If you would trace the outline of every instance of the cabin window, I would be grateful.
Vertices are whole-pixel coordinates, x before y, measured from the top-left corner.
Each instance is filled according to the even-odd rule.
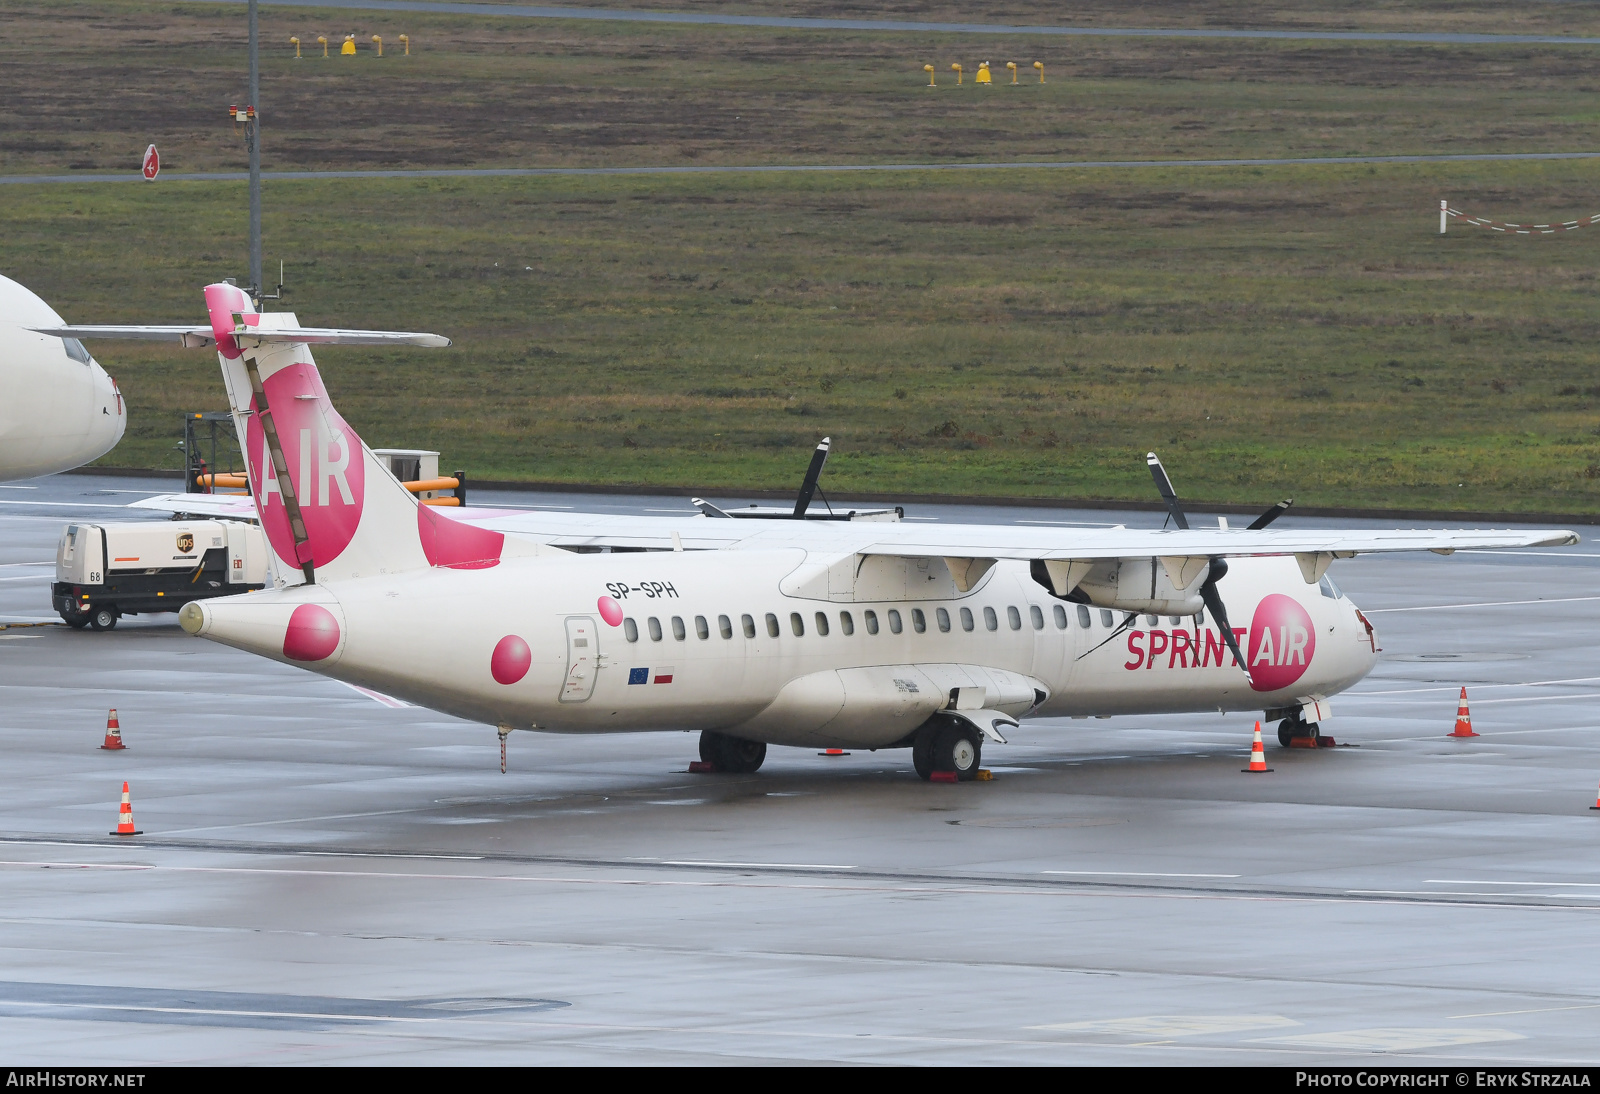
[[[820,611],[815,613],[815,624],[816,632],[821,636],[827,636],[830,631],[829,621],[826,613]]]
[[[1042,630],[1045,625],[1042,609],[1037,605],[1030,605],[1029,611],[1031,620],[1035,630]]]
[[[796,637],[804,636],[805,631],[803,619],[799,613],[795,612],[790,612],[790,618],[791,630]]]
[[[926,630],[926,620],[924,612],[920,609],[912,609],[911,615],[913,627],[916,633],[924,633]]]
[[[671,619],[671,625],[674,638],[679,641],[685,640],[686,636],[686,629],[682,617],[674,616]]]
[[[79,340],[71,338],[62,338],[62,343],[67,356],[72,360],[87,365],[92,362],[92,356]]]
[[[1205,614],[1203,610],[1196,612],[1194,619],[1197,626],[1203,626],[1205,623]]]
[[[948,611],[942,607],[936,610],[936,619],[940,632],[949,632],[951,628],[951,623]]]
[[[892,633],[899,634],[902,632],[902,622],[900,614],[897,610],[892,609],[887,612],[889,627]]]
[[[697,615],[695,618],[695,627],[698,638],[706,641],[709,637],[709,626],[705,617]]]
[[[854,622],[851,613],[847,611],[840,611],[840,624],[843,634],[847,636],[854,634]]]
[[[998,620],[996,612],[992,607],[987,606],[983,608],[984,623],[987,629],[992,632],[998,630]]]
[[[1145,615],[1145,621],[1148,626],[1153,627],[1160,625],[1160,617],[1152,614]]]
[[[868,633],[874,635],[879,634],[879,624],[876,612],[871,610],[866,610],[864,613],[864,621]]]
[[[756,629],[755,622],[752,616],[748,614],[742,614],[741,619],[741,624],[744,636],[748,639],[754,639],[756,636]]]
[[[1168,619],[1169,625],[1176,627],[1182,624],[1182,620],[1181,617],[1175,616],[1169,616]]]
[[[1115,625],[1112,611],[1108,609],[1101,609],[1100,614],[1102,625],[1109,628]]]
[[[1076,609],[1079,625],[1088,630],[1092,625],[1091,614],[1089,608],[1085,605],[1079,604]]]
[[[1329,576],[1325,575],[1319,581],[1319,590],[1324,597],[1337,600],[1342,596],[1342,592]]]
[[[649,634],[652,641],[661,641],[663,636],[659,619],[656,617],[648,617],[647,624]]]
[[[771,638],[778,638],[780,634],[780,627],[779,622],[775,614],[770,612],[765,615],[766,628],[768,633]]]
[[[733,634],[731,619],[726,615],[719,615],[718,620],[720,634],[723,639],[728,640],[732,638]],[[753,630],[753,624],[750,629]]]
[[[624,619],[623,627],[625,639],[629,642],[637,642],[639,637],[638,629],[634,619],[630,617]]]
[[[1007,606],[1007,613],[1008,624],[1012,630],[1020,630],[1022,625],[1021,618],[1019,611],[1015,606]]]
[[[966,607],[962,607],[959,612],[962,627],[964,631],[971,632],[974,628],[974,619],[971,610]]]
[[[1053,606],[1053,615],[1055,624],[1058,630],[1064,630],[1068,628],[1069,622],[1067,613],[1063,605],[1057,604]]]

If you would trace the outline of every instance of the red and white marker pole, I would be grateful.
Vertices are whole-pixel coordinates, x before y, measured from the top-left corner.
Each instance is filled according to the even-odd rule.
[[[142,172],[145,179],[149,181],[155,181],[160,169],[160,159],[155,144],[150,144],[144,154],[142,165]]]

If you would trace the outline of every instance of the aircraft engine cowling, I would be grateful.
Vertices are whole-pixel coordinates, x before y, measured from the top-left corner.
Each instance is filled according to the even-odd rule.
[[[1174,616],[1193,616],[1205,608],[1200,592],[1204,570],[1193,576],[1187,588],[1176,588],[1163,561],[1156,558],[1105,560],[1099,561],[1077,585],[1075,591],[1096,606],[1122,611]]]

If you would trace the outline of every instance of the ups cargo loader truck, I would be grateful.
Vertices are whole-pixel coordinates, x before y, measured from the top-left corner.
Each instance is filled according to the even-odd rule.
[[[72,627],[110,630],[122,615],[177,611],[190,601],[260,589],[268,582],[269,549],[259,525],[242,521],[180,520],[66,525],[59,540],[51,607]]]

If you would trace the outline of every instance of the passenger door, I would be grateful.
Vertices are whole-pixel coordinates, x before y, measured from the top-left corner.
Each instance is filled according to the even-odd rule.
[[[598,666],[598,632],[594,620],[589,617],[568,617],[565,622],[567,645],[567,671],[560,702],[580,702],[588,700],[593,692]]]

